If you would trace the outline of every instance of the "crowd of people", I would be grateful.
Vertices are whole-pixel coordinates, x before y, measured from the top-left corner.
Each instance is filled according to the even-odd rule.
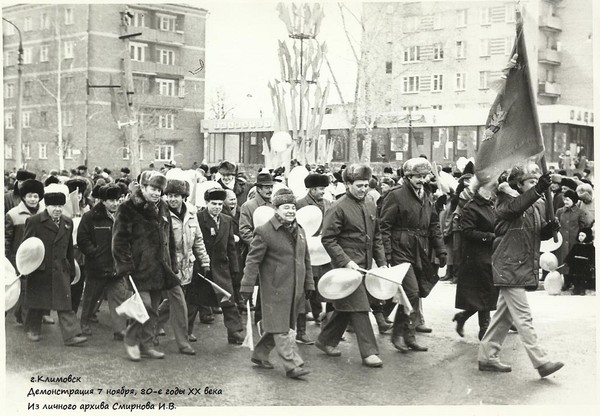
[[[563,364],[550,358],[537,342],[526,291],[536,289],[546,273],[540,273],[540,243],[560,231],[564,240],[555,253],[565,278],[563,290],[582,295],[595,288],[593,236],[594,218],[593,186],[589,170],[567,176],[567,171],[543,172],[531,162],[512,167],[493,183],[479,184],[472,161],[459,171],[456,167],[439,168],[424,157],[409,159],[397,170],[387,167],[377,176],[367,164],[353,164],[334,171],[327,166],[307,166],[303,192],[286,187],[286,168],[262,169],[252,179],[227,160],[214,167],[194,164],[194,180],[175,174],[175,165],[146,170],[134,179],[126,167],[115,178],[109,169],[79,167],[70,171],[37,173],[21,170],[5,175],[5,256],[17,271],[16,252],[24,240],[34,236],[42,240],[46,254],[36,271],[21,278],[21,294],[12,312],[31,343],[42,340],[42,325],[55,323],[49,313],[56,310],[65,346],[85,345],[92,332],[101,303],[107,302],[114,339],[123,342],[130,361],[165,357],[157,348],[168,323],[181,354],[194,355],[194,322],[213,323],[215,314],[222,314],[228,343],[241,346],[245,341],[243,315],[252,310],[260,338],[254,347],[251,360],[257,367],[273,369],[268,355],[275,348],[290,379],[308,375],[296,343],[314,345],[329,357],[340,357],[338,345],[348,331],[355,334],[362,362],[367,368],[383,366],[369,314],[373,315],[380,334],[391,333],[391,344],[402,353],[427,351],[417,334],[433,332],[425,321],[422,301],[440,279],[457,284],[455,306],[462,311],[453,316],[457,334],[463,338],[466,319],[477,313],[479,321],[479,370],[509,373],[511,367],[500,362],[499,353],[509,329],[517,331],[535,368],[542,378],[560,369]],[[346,268],[361,272],[377,267],[410,264],[399,291],[392,299],[376,299],[362,282],[350,295],[334,300],[325,298],[317,286],[322,276],[335,269]],[[136,288],[149,317],[143,324],[116,312]],[[296,219],[296,211],[310,205],[319,208],[323,219],[315,235],[308,235]],[[313,266],[309,253],[308,239],[318,235],[331,262]],[[322,328],[316,342],[306,335],[307,314]],[[270,207],[273,215],[263,224],[254,224],[256,210]],[[195,192],[205,180],[215,184],[198,197]],[[552,191],[552,217],[548,216],[546,193]]]

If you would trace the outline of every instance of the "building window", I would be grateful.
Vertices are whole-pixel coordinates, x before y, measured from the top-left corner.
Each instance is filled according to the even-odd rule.
[[[159,128],[162,129],[173,129],[174,127],[174,114],[167,114],[163,115],[159,115]]]
[[[64,59],[73,59],[74,57],[74,42],[72,41],[65,41],[64,44]]]
[[[490,43],[489,39],[480,39],[480,44],[479,53],[480,57],[483,57],[490,56]]]
[[[73,76],[66,76],[64,79],[64,88],[67,93],[72,92],[73,90],[74,79]]]
[[[14,114],[12,113],[5,113],[5,129],[13,129],[14,127]]]
[[[23,96],[27,98],[31,97],[32,95],[33,81],[25,81],[23,85],[24,85],[24,87]]]
[[[29,143],[25,143],[24,145],[23,143],[23,154],[25,159],[31,159],[31,146]]]
[[[73,9],[71,8],[65,8],[65,22],[64,20],[65,25],[72,25],[74,22],[73,13]]]
[[[386,74],[392,74],[392,62],[390,61],[386,61],[385,66],[385,70]]]
[[[144,13],[140,11],[133,12],[134,15],[133,20],[133,26],[138,27],[144,27],[146,26],[145,17],[145,13]]]
[[[420,61],[420,47],[418,46],[413,46],[404,49],[404,62],[415,62]]]
[[[161,64],[168,65],[175,65],[175,52],[171,50],[161,49],[159,51],[159,61]]]
[[[156,80],[159,91],[159,95],[168,96],[175,96],[175,80],[161,79],[156,78]]]
[[[437,74],[433,75],[433,82],[432,91],[442,91],[443,89],[443,75],[441,74]]]
[[[456,76],[456,90],[459,91],[464,91],[466,88],[466,73],[457,73]]]
[[[41,21],[40,25],[41,29],[49,29],[50,27],[50,19],[48,13],[42,13],[41,17]]]
[[[144,62],[145,60],[145,52],[147,45],[142,43],[137,43],[131,42],[130,45],[130,59],[134,61]]]
[[[435,110],[442,110],[442,105],[432,105],[432,109]]]
[[[67,110],[63,112],[63,126],[72,126],[73,124],[73,113],[71,110]]]
[[[419,76],[409,76],[407,77],[403,77],[403,93],[414,93],[418,92],[419,88]]]
[[[5,148],[4,153],[4,158],[7,159],[13,159],[13,147],[7,143],[5,143],[4,148]]]
[[[32,48],[24,48],[23,53],[23,63],[26,64],[32,64]]]
[[[173,16],[160,16],[159,19],[159,29],[162,31],[175,31],[176,29],[176,18]]]
[[[15,84],[13,83],[7,83],[6,82],[4,91],[5,93],[4,98],[8,99],[14,97],[15,89]]]
[[[433,54],[433,59],[436,60],[441,60],[444,58],[444,54],[443,45],[441,44],[436,44],[434,45]]]
[[[48,62],[49,60],[49,49],[48,45],[42,45],[40,48],[40,62]]]
[[[419,106],[417,105],[413,106],[403,106],[402,109],[403,112],[410,112],[417,111],[419,110]]]
[[[457,41],[456,44],[456,58],[458,59],[462,59],[466,58],[466,42],[464,41]]]
[[[506,4],[505,6],[505,10],[506,22],[509,23],[514,23],[515,21],[515,8],[514,4]]]
[[[434,30],[439,30],[443,28],[442,23],[442,14],[440,13],[435,13],[433,19],[433,24]]]
[[[48,125],[48,115],[47,111],[41,111],[40,114],[40,123],[41,127],[47,127]]]
[[[511,54],[515,41],[514,35],[509,37],[505,38],[505,55],[507,55],[507,56]]]
[[[173,159],[174,151],[174,146],[172,145],[156,145],[155,148],[155,160],[160,161],[170,161]]]
[[[38,150],[38,158],[41,159],[47,159],[47,143],[39,143]]]
[[[480,11],[480,25],[490,25],[491,23],[491,8],[487,7],[485,8],[481,8]]]
[[[122,150],[122,156],[123,160],[128,160],[130,157],[130,151],[128,147],[123,147]],[[140,161],[143,160],[143,144],[141,143],[139,143],[139,159]]]
[[[23,30],[25,32],[33,31],[32,30],[32,18],[30,17],[25,17],[24,21]]]
[[[46,96],[47,94],[49,80],[47,79],[39,79],[39,81],[41,84],[40,92],[40,96]]]
[[[467,23],[467,11],[466,9],[456,10],[456,27],[460,28],[462,27],[466,27]]]
[[[489,87],[489,71],[480,71],[479,74],[479,89],[488,89]]]

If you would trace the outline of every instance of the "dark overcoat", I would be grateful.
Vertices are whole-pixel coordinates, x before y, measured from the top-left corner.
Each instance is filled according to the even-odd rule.
[[[458,279],[455,302],[455,307],[459,309],[483,311],[496,309],[498,291],[493,284],[491,259],[494,236],[494,210],[492,201],[484,199],[478,193],[463,207],[460,223],[462,234],[462,251],[460,255],[463,259],[459,264],[457,275]]]
[[[323,223],[321,242],[331,258],[332,268],[344,268],[352,259],[360,268],[369,269],[373,266],[373,260],[380,266],[387,265],[380,232],[375,203],[370,199],[359,200],[349,192],[333,203],[332,207],[326,212]],[[339,311],[352,312],[362,312],[370,310],[369,300],[363,278],[363,281],[356,291],[344,298],[333,301],[334,308]]]
[[[291,233],[286,230],[278,218],[274,216],[265,224],[256,228],[247,257],[240,292],[252,292],[257,278],[260,282],[263,330],[268,333],[287,333],[290,328],[295,328],[296,319],[299,313],[304,313],[305,297],[305,290],[314,290],[314,284],[305,234],[303,229],[299,226],[295,241]]]
[[[591,225],[586,222],[586,215],[580,208],[575,205],[569,208],[563,207],[558,209],[555,216],[559,219],[560,225],[560,232],[563,237],[563,242],[560,248],[554,252],[557,257],[559,265],[563,263],[566,257],[573,246],[578,243],[578,236],[580,228],[588,227]],[[568,274],[568,271],[562,269],[562,273]]]
[[[115,277],[115,271],[114,262],[112,254],[112,234],[114,223],[113,219],[108,214],[106,208],[102,202],[100,202],[82,216],[80,224],[77,231],[77,244],[81,252],[85,255],[86,261],[86,270],[88,278],[98,278],[103,279]]]
[[[71,282],[75,276],[75,270],[73,244],[73,221],[67,217],[61,216],[60,225],[57,227],[46,210],[29,218],[25,221],[25,229],[23,240],[32,237],[37,237],[43,242],[45,250],[43,262],[36,271],[27,276],[27,289],[25,293],[25,307],[29,309],[37,309],[67,311],[72,309],[71,288]]]
[[[169,210],[166,202],[160,199],[156,205],[145,200],[139,187],[134,190],[129,200],[119,206],[115,219],[112,243],[112,251],[117,275],[125,277],[131,275],[139,291],[166,290],[180,284],[177,274],[177,263],[174,237]]]

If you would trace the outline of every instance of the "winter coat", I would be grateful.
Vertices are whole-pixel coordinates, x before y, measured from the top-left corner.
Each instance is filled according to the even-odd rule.
[[[244,270],[240,292],[252,292],[257,277],[260,281],[263,330],[268,333],[287,333],[290,328],[294,328],[298,314],[305,312],[305,290],[315,290],[310,264],[310,260],[304,230],[298,225],[295,241],[290,232],[286,230],[278,218],[274,216],[265,224],[256,228],[254,237],[251,243]]]
[[[243,205],[247,200],[248,194],[250,188],[246,182],[236,178],[234,182],[233,188],[230,188],[225,185],[221,178],[217,181],[223,189],[229,189],[233,190],[236,196],[238,205],[239,206]]]
[[[586,279],[594,279],[595,263],[595,248],[593,244],[576,243],[572,248],[565,258],[565,262],[569,267],[569,272],[570,276],[574,276]]]
[[[202,267],[209,268],[210,259],[205,246],[203,237],[198,220],[196,207],[184,201],[185,213],[182,221],[174,212],[170,210],[171,221],[173,229],[177,261],[177,267],[179,271],[179,277],[182,285],[187,285],[191,282],[194,267],[194,263],[197,259]]]
[[[496,236],[493,244],[492,267],[494,285],[504,287],[523,287],[534,290],[538,287],[539,280],[539,259],[540,253],[541,231],[546,222],[545,213],[545,203],[533,188],[517,196],[516,191],[509,189],[508,193],[501,188],[498,192],[496,203],[496,215],[494,232]]]
[[[5,256],[16,269],[16,253],[23,239],[25,224],[26,219],[33,215],[22,200],[18,205],[9,210],[5,216]],[[45,208],[43,201],[40,201],[37,213],[41,213]]]
[[[406,262],[411,263],[416,275],[419,285],[420,297],[426,297],[438,280],[431,263],[432,249],[435,249],[436,255],[447,254],[440,228],[439,221],[430,192],[425,189],[423,199],[419,199],[415,190],[409,183],[390,191],[383,204],[381,214],[381,231],[385,252],[393,266]]]
[[[11,209],[17,206],[21,201],[21,199],[18,192],[17,193],[13,190],[6,192],[4,196],[4,205],[5,215]]]
[[[491,259],[493,242],[495,237],[494,232],[494,222],[495,216],[493,202],[486,200],[477,194],[463,207],[461,216],[462,244],[461,261],[457,271],[458,280],[456,294],[455,307],[459,309],[483,311],[496,309],[498,291],[493,284]]]
[[[379,267],[386,265],[386,260],[382,242],[378,219],[376,213],[376,206],[372,200],[358,200],[348,191],[345,195],[338,199],[326,213],[323,222],[321,242],[332,260],[331,263],[333,268],[344,268],[352,259],[360,268],[369,269],[373,267],[373,259]],[[369,311],[370,307],[364,280],[355,292],[344,298],[333,301],[334,309],[341,311]]]
[[[210,273],[206,277],[231,294],[232,298],[224,303],[217,300],[222,298],[221,294],[216,292],[209,283],[197,276],[193,276],[191,286],[187,289],[191,291],[190,295],[195,303],[207,306],[233,306],[233,278],[239,271],[238,259],[235,246],[232,220],[229,216],[219,213],[219,227],[205,208],[197,213],[197,218],[207,252],[210,259]]]
[[[240,237],[245,244],[249,246],[253,238],[254,225],[253,218],[254,211],[261,206],[268,206],[274,208],[271,202],[265,201],[257,192],[254,197],[245,202],[240,208],[240,212],[239,227]]]
[[[177,275],[177,262],[174,237],[169,210],[166,202],[160,198],[156,206],[145,200],[139,187],[136,187],[128,200],[120,205],[116,214],[112,241],[113,253],[117,275],[123,277],[131,275],[139,291],[166,290],[181,284]]]
[[[590,225],[586,221],[586,215],[580,208],[575,205],[569,208],[563,207],[556,212],[556,216],[559,220],[561,226],[560,231],[563,237],[563,242],[560,248],[554,252],[556,255],[558,260],[558,264],[562,264],[570,250],[578,241],[579,229]]]
[[[99,203],[82,216],[77,232],[77,246],[86,259],[86,268],[87,276],[91,278],[99,278],[103,279],[115,277],[115,271],[114,262],[112,254],[112,234],[114,225],[114,221],[109,215],[104,204]]]
[[[27,276],[27,289],[25,293],[25,307],[29,309],[38,309],[64,311],[72,310],[71,282],[75,277],[75,270],[73,246],[73,221],[65,216],[61,216],[59,227],[55,224],[46,210],[29,218],[25,221],[25,229],[23,240],[32,237],[37,237],[43,242],[45,250],[44,258],[37,270]]]

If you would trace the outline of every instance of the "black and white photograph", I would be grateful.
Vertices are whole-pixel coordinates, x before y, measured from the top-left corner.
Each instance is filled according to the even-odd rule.
[[[600,56],[594,37],[598,35],[600,4],[593,0],[256,1],[211,0],[173,3],[77,2],[2,2],[4,221],[5,240],[2,404],[5,414],[189,414],[200,411],[257,414],[412,412],[419,414],[596,414],[600,409],[598,378],[595,216],[595,153],[594,106]]]

